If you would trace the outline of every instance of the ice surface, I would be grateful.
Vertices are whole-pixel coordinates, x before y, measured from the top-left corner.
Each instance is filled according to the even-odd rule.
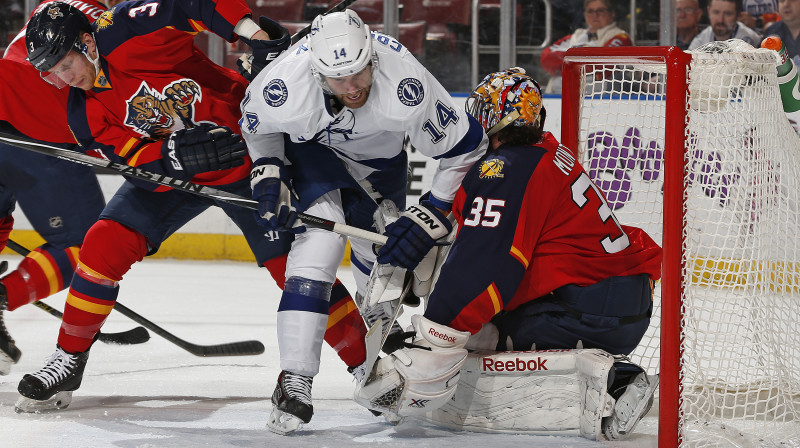
[[[198,344],[213,344],[258,338],[266,347],[266,353],[256,356],[208,358],[196,357],[151,332],[151,340],[143,345],[128,346],[110,345],[98,342],[93,346],[81,388],[74,393],[72,404],[66,410],[47,414],[15,414],[13,405],[17,398],[16,386],[23,375],[42,368],[44,360],[54,351],[60,322],[32,305],[5,314],[7,326],[24,355],[8,376],[0,376],[0,447],[82,447],[339,447],[433,447],[437,448],[494,447],[656,447],[657,421],[654,410],[642,421],[631,438],[623,443],[595,442],[577,437],[564,437],[473,433],[448,430],[410,419],[395,428],[351,401],[354,381],[330,346],[323,347],[321,371],[313,383],[315,414],[312,421],[293,436],[283,437],[264,429],[271,406],[269,399],[280,369],[276,335],[276,311],[281,293],[264,270],[250,263],[182,261],[148,259],[133,267],[122,282],[119,301],[177,336]],[[107,332],[124,331],[137,325],[114,311],[102,329]],[[351,291],[355,290],[350,269],[342,268],[339,276]],[[49,304],[63,310],[64,292],[45,300]],[[406,325],[414,309],[407,309],[400,322]],[[1,257],[15,267],[21,257]]]

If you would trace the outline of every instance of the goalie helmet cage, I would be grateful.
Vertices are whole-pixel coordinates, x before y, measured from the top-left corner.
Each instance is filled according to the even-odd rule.
[[[622,224],[644,228],[663,248],[662,278],[654,292],[654,312],[649,330],[631,357],[650,372],[661,375],[658,395],[659,446],[800,446],[800,199],[800,140],[783,112],[777,82],[774,52],[753,48],[718,53],[684,52],[675,47],[627,47],[619,48],[573,48],[567,52],[563,68],[561,141],[576,153]]]

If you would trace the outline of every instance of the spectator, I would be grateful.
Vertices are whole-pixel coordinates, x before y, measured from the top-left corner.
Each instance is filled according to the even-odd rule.
[[[677,37],[676,45],[683,50],[687,50],[694,37],[700,32],[699,23],[702,16],[702,10],[699,6],[698,0],[677,0],[676,7],[676,19]]]
[[[617,26],[615,22],[615,14],[611,0],[584,0],[584,16],[588,27],[577,29],[573,34],[565,36],[543,51],[541,58],[541,65],[552,76],[545,92],[550,93],[561,93],[561,68],[566,51],[570,48],[582,46],[601,47],[630,46],[632,42],[627,32]]]
[[[780,19],[778,14],[779,4],[779,0],[742,0],[742,10],[738,16],[738,20],[757,32],[762,33],[770,25]]]
[[[800,0],[779,0],[779,11],[781,20],[773,24],[767,28],[764,34],[765,37],[775,35],[779,37],[783,43],[789,56],[796,65],[800,65]]]
[[[738,15],[741,10],[741,0],[711,0],[707,8],[710,26],[699,33],[692,41],[688,49],[692,50],[710,42],[726,40],[732,38],[740,39],[755,47],[760,45],[761,38],[758,33],[737,20]]]

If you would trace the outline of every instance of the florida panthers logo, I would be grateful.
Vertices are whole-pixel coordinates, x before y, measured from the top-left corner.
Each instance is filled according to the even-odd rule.
[[[503,171],[504,163],[502,160],[496,159],[490,159],[482,162],[480,169],[479,178],[483,179],[486,178],[500,178],[504,177]]]
[[[101,30],[106,28],[109,26],[113,25],[113,20],[114,8],[103,12],[96,20],[95,23],[97,30]]]
[[[63,14],[58,6],[53,6],[48,9],[47,13],[50,17],[53,21],[54,20],[59,17],[63,17]]]
[[[127,101],[128,105],[125,123],[139,133],[145,136],[161,139],[167,136],[174,130],[194,127],[194,103],[202,100],[202,93],[199,85],[191,79],[182,79],[166,86],[161,93],[151,88],[144,81],[140,86],[139,90]]]

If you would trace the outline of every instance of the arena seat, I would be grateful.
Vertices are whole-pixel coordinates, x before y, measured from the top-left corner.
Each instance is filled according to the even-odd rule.
[[[407,47],[411,53],[416,56],[420,56],[424,54],[425,43],[427,28],[427,22],[423,21],[417,21],[413,22],[398,23],[398,32],[399,36],[396,36],[400,43]],[[375,31],[382,32],[384,28],[382,23],[369,24],[371,30]]]

